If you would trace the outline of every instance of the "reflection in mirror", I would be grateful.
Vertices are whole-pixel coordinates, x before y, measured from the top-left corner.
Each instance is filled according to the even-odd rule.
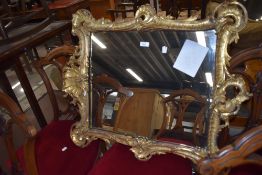
[[[106,75],[107,74],[101,74],[103,75],[96,76],[93,83],[94,84],[93,93],[94,100],[93,103],[93,108],[95,119],[93,120],[94,122],[94,126],[114,129],[114,124],[117,117],[121,112],[124,105],[128,97],[132,96],[133,92],[122,86],[120,82],[113,78]]]
[[[208,108],[211,101],[215,63],[215,56],[216,36],[214,30],[192,32],[182,31],[161,30],[157,31],[148,31],[110,32],[98,32],[92,34],[92,48],[93,98],[92,127],[101,127],[105,129],[153,138],[167,137],[189,141],[196,145],[205,145],[203,141],[206,134]],[[119,87],[110,85],[109,81],[105,82],[100,81],[100,86],[97,80],[102,76],[114,80]],[[201,135],[202,139],[196,139]]]

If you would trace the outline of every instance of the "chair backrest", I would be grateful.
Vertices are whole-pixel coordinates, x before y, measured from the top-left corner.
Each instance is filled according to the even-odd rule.
[[[40,0],[41,4],[42,7],[36,10],[31,10],[25,9],[24,5],[23,5],[25,1],[21,1],[22,3],[21,8],[16,11],[12,11],[11,6],[8,2],[7,0],[2,0],[2,6],[8,10],[5,10],[7,15],[2,16],[0,19],[1,37],[0,44],[6,44],[12,42],[18,41],[24,38],[31,36],[36,33],[43,29],[52,22],[52,17],[49,12],[49,10],[47,4],[45,0]],[[39,21],[37,22],[32,23],[32,19],[33,20],[38,16],[42,16],[42,18],[37,20]],[[29,25],[27,24],[30,23]]]
[[[118,111],[116,117],[120,115],[123,107],[126,102],[127,99],[133,95],[133,92],[122,86],[122,84],[117,80],[105,74],[103,74],[95,77],[93,82],[94,86],[94,92],[96,92],[98,96],[98,101],[97,106],[98,106],[96,110],[95,117],[96,122],[95,125],[101,127],[103,126],[103,109],[106,102],[108,96],[113,92],[117,92],[119,94],[117,94],[119,101],[117,102],[119,105],[117,111]]]
[[[55,76],[60,76],[61,78],[60,77],[61,82],[56,82],[62,84],[62,76],[63,68],[69,59],[72,54],[74,53],[76,47],[72,46],[65,45],[56,48],[50,51],[47,55],[47,56],[33,62],[33,64],[35,68],[41,77],[46,87],[49,98],[52,105],[54,117],[54,120],[58,120],[62,113],[62,112],[59,108],[59,107],[54,90],[47,74],[44,69],[45,66],[49,65],[53,65],[59,70],[59,74]]]
[[[14,124],[18,125],[22,130],[28,137],[32,137],[36,135],[37,131],[35,127],[27,120],[25,115],[14,101],[7,95],[1,92],[0,93],[0,108],[2,109],[0,112],[0,134],[4,139],[5,144],[12,166],[12,171],[19,171],[19,165],[16,152],[15,150],[15,146],[13,141],[13,137],[12,126]]]
[[[179,136],[180,138],[178,139],[183,139],[184,130],[188,127],[183,126],[183,121],[186,121],[186,116],[188,115],[189,116],[187,120],[190,120],[190,122],[193,122],[192,135],[194,143],[194,144],[199,145],[199,141],[198,137],[204,134],[204,118],[206,106],[206,99],[202,97],[197,93],[196,92],[191,90],[192,89],[184,89],[180,90],[177,90],[172,93],[168,97],[164,98],[163,102],[164,108],[164,114],[162,126],[158,133],[157,134],[157,138],[159,138],[164,135],[166,131],[169,131],[174,132],[175,136]],[[174,128],[173,126],[172,126],[174,122],[174,118],[176,120]],[[172,114],[168,114],[169,111]]]
[[[232,175],[258,175],[262,174],[262,161],[261,157],[262,141],[262,125],[251,129],[243,134],[239,137],[231,144],[226,146],[221,149],[213,156],[208,156],[204,159],[198,161],[198,171],[200,174],[211,175],[227,174]]]
[[[232,74],[239,74],[243,76],[250,91],[253,94],[248,101],[242,104],[242,108],[244,112],[242,112],[245,116],[240,113],[237,114],[236,117],[231,120],[231,125],[238,125],[238,127],[244,127],[244,130],[240,133],[234,136],[230,136],[228,127],[223,129],[220,135],[221,139],[220,138],[219,144],[222,146],[226,145],[234,140],[242,133],[249,129],[257,126],[262,123],[262,84],[262,47],[257,47],[255,48],[250,48],[242,51],[236,54],[231,58],[230,65],[229,69]]]
[[[244,50],[233,56],[230,62],[230,71],[233,73],[237,74],[241,74],[245,79],[248,85],[250,90],[253,94],[253,95],[249,100],[251,104],[250,112],[246,126],[246,129],[248,129],[256,126],[260,124],[261,124],[262,114],[262,93],[261,95],[262,89],[262,47],[255,47],[257,48],[252,48]]]

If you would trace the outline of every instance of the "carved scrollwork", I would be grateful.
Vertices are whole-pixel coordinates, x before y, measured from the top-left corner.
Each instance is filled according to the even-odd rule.
[[[225,121],[226,125],[229,125],[229,117],[234,114],[238,112],[241,103],[246,100],[249,99],[250,95],[248,92],[244,79],[238,75],[230,74],[227,68],[229,66],[229,62],[231,58],[228,53],[228,45],[235,41],[236,43],[239,38],[238,32],[244,28],[247,22],[247,13],[244,7],[240,3],[234,2],[227,2],[217,7],[214,13],[215,20],[217,24],[216,29],[218,35],[217,38],[216,63],[216,72],[215,83],[216,85],[213,96],[214,101],[211,106],[212,112],[210,119],[210,124],[208,138],[208,151],[211,155],[215,154],[218,150],[216,142],[217,136],[219,132],[223,126],[220,126],[220,120]],[[232,99],[226,99],[226,89],[231,86],[238,88],[240,91],[236,97]]]

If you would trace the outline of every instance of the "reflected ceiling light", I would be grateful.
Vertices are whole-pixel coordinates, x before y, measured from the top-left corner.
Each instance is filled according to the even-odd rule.
[[[214,100],[210,99],[205,99],[209,102],[212,102]]]
[[[144,82],[143,81],[132,69],[128,68],[125,70],[130,74],[136,79],[140,82]]]
[[[206,43],[204,31],[197,31],[196,34],[198,44],[202,45],[202,46],[206,47]]]
[[[207,83],[211,86],[209,87],[213,87],[213,85],[212,74],[210,72],[206,72],[205,74]]]
[[[20,92],[24,92],[24,89],[22,88],[20,88]]]
[[[20,82],[18,82],[12,86],[12,89],[14,89],[20,85]]]
[[[164,97],[166,97],[170,96],[170,94],[160,94]]]
[[[103,49],[106,49],[107,48],[98,38],[93,35],[91,35],[91,39],[98,45]]]
[[[110,93],[110,96],[117,96],[118,94],[118,92],[114,92]]]

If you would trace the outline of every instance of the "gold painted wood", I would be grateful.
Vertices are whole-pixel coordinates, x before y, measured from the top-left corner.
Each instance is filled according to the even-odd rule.
[[[137,11],[134,19],[124,20],[117,22],[113,22],[104,19],[96,20],[92,16],[87,10],[80,10],[75,13],[73,17],[73,27],[72,31],[74,35],[78,36],[79,40],[79,46],[75,53],[71,58],[69,62],[64,69],[64,91],[73,97],[79,108],[81,116],[81,120],[73,125],[70,136],[76,145],[83,147],[87,145],[92,141],[97,139],[101,139],[107,142],[117,142],[131,146],[131,149],[137,158],[145,161],[155,154],[174,153],[190,159],[195,163],[202,158],[209,156],[214,156],[218,151],[216,140],[219,132],[223,126],[219,125],[222,119],[228,126],[228,121],[231,115],[237,112],[241,103],[249,98],[250,95],[245,86],[245,82],[241,76],[237,75],[229,74],[227,68],[230,58],[227,52],[228,45],[234,41],[238,41],[238,32],[245,27],[247,20],[247,16],[245,8],[239,3],[232,1],[226,1],[215,10],[213,16],[207,19],[195,21],[191,19],[187,20],[173,20],[171,16],[163,17],[157,16],[155,10],[149,5],[141,6]],[[142,30],[150,30],[157,29],[186,30],[189,31],[215,29],[217,34],[216,55],[216,61],[215,84],[213,94],[213,101],[210,107],[212,112],[208,130],[208,144],[206,148],[201,148],[189,146],[183,144],[169,143],[151,140],[144,137],[137,137],[93,128],[90,126],[91,114],[91,105],[90,103],[92,87],[91,80],[91,71],[90,44],[91,32],[104,31],[119,31]],[[233,99],[226,99],[226,88],[230,86],[234,86],[240,89],[240,93]]]

